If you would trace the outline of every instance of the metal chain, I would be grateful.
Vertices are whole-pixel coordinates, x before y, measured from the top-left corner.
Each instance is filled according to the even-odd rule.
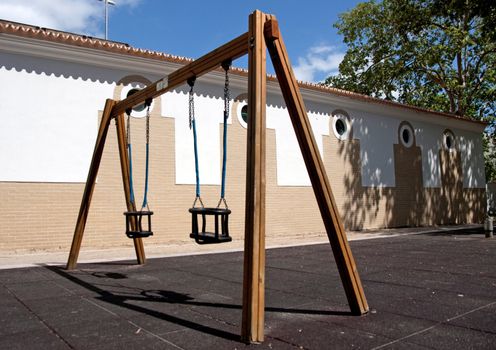
[[[225,77],[224,96],[224,106],[225,116],[226,120],[229,116],[230,100],[229,78],[228,69],[226,69],[225,72]]]
[[[146,144],[149,144],[150,134],[150,105],[148,105],[146,115]]]
[[[126,136],[127,144],[130,144],[131,142],[131,128],[130,124],[131,120],[130,118],[130,114],[131,113],[127,114],[127,121]]]
[[[192,208],[196,208],[196,205],[198,201],[201,206],[201,208],[204,208],[204,204],[201,197],[197,196],[196,198],[195,196],[195,199],[193,203]]]
[[[194,99],[193,86],[192,84],[189,93],[189,127],[191,130],[193,121],[195,119],[194,110]]]

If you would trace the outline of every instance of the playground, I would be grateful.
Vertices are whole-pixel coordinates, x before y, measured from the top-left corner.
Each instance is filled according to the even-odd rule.
[[[272,15],[256,11],[249,16],[248,31],[201,57],[182,66],[143,88],[130,90],[124,99],[108,98],[103,108],[70,248],[65,265],[39,263],[37,267],[1,270],[1,348],[51,348],[90,349],[94,348],[229,349],[246,347],[304,349],[345,348],[491,348],[495,342],[496,275],[492,272],[495,261],[494,240],[486,238],[479,225],[425,231],[408,229],[397,235],[361,233],[361,240],[350,243],[312,127],[298,82],[293,73],[277,19]],[[194,159],[195,192],[191,194],[192,207],[179,207],[192,221],[186,236],[204,249],[200,253],[156,258],[145,253],[144,240],[154,235],[153,214],[165,209],[174,219],[178,206],[155,206],[149,199],[149,165],[155,155],[151,146],[153,102],[166,93],[187,86],[187,107]],[[292,125],[326,234],[326,240],[298,245],[286,236],[285,247],[274,247],[266,236],[267,206],[267,134],[266,111],[268,90],[266,68],[268,57],[273,65],[279,88]],[[132,241],[136,260],[110,260],[102,258],[95,263],[79,261],[86,225],[91,222],[91,205],[108,137],[114,124],[117,138],[113,173],[120,173],[125,204],[125,235]],[[249,121],[246,133],[246,158],[242,249],[239,241],[230,236],[231,208],[227,198],[228,130],[231,96],[230,76],[233,60],[248,55],[246,117]],[[212,203],[211,190],[201,186],[205,167],[211,166],[201,155],[197,132],[202,127],[197,83],[211,72],[222,75],[224,83],[222,98],[222,166],[219,198]],[[441,192],[446,203],[459,211],[462,191],[456,173],[449,184],[452,191]],[[455,135],[447,128],[442,134],[448,148],[440,153],[452,169],[459,159],[453,148]],[[133,137],[141,122],[142,168],[133,156]],[[406,122],[400,125],[400,133],[407,145],[414,129]],[[210,247],[230,242],[233,246],[215,250]],[[450,216],[461,218],[460,212],[446,210]],[[343,118],[339,124],[343,134],[347,127]],[[358,215],[350,207],[343,216]],[[415,193],[413,186],[407,186],[408,193]],[[303,216],[297,222],[311,222]],[[412,201],[406,212],[413,211]]]
[[[496,241],[486,238],[480,228],[351,241],[371,311],[363,317],[351,315],[328,244],[311,245],[267,250],[266,269],[266,307],[265,339],[263,344],[247,346],[263,349],[395,348],[408,349],[491,349],[496,341],[496,277],[494,270],[496,259]],[[134,260],[93,264],[80,263],[78,270],[67,271],[63,266],[45,266],[0,271],[2,284],[0,305],[1,327],[0,347],[6,349],[32,349],[36,348],[67,349],[124,348],[133,349],[237,349],[248,347],[240,340],[239,331],[242,311],[243,257],[241,252],[149,259],[145,266],[137,266]]]
[[[115,120],[123,188],[126,202],[126,235],[133,240],[138,265],[144,265],[146,261],[143,239],[153,235],[151,220],[153,215],[148,202],[149,147],[150,141],[150,109],[154,98],[186,82],[190,88],[188,102],[189,126],[193,134],[196,187],[193,205],[189,210],[192,216],[190,237],[199,245],[225,243],[232,241],[228,227],[230,211],[225,196],[225,186],[227,163],[227,124],[230,103],[229,72],[232,61],[248,54],[248,101],[247,110],[250,122],[247,132],[245,222],[241,339],[247,343],[263,342],[265,329],[265,272],[266,198],[266,104],[267,93],[266,51],[269,52],[309,176],[347,299],[350,314],[357,316],[366,314],[369,309],[357,269],[336,204],[328,177],[314,137],[301,92],[291,67],[285,45],[275,16],[256,10],[249,17],[249,31],[142,89],[130,92],[125,99],[118,101],[107,99],[103,111],[85,186],[66,267],[69,271],[76,268],[98,174],[111,121]],[[225,72],[222,182],[219,201],[216,207],[206,207],[202,201],[196,124],[194,88],[197,78],[220,66]],[[146,109],[146,129],[145,176],[143,201],[140,210],[134,194],[131,135],[131,114],[138,109]],[[213,219],[213,230],[206,231],[208,217]],[[125,126],[125,113],[128,121]]]

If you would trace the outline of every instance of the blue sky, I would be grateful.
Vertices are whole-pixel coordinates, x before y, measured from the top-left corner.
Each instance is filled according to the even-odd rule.
[[[180,56],[197,58],[248,30],[247,29],[248,16],[255,8],[276,15],[296,74],[299,79],[317,82],[329,75],[335,73],[346,49],[332,24],[337,21],[339,13],[352,9],[360,0],[310,0],[302,1],[280,0],[224,1],[220,0],[200,1],[144,0],[115,0],[116,6],[109,6],[109,39],[127,43],[135,47],[160,51]],[[97,0],[1,0],[0,5],[0,18],[34,25],[103,37],[104,33],[104,3]],[[246,61],[241,60],[234,64],[243,67]]]

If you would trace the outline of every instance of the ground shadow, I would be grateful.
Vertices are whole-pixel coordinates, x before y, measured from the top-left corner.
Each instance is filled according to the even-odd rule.
[[[103,289],[93,284],[79,278],[60,267],[54,266],[47,266],[46,268],[55,273],[78,285],[83,287],[88,290],[97,293],[98,295],[97,299],[105,302],[144,314],[172,323],[208,334],[229,340],[240,342],[240,336],[230,332],[217,329],[204,325],[164,313],[140,306],[128,303],[128,301],[136,300],[153,301],[153,299],[146,296],[141,297],[137,296],[121,295]],[[180,300],[177,296],[174,300]],[[182,299],[186,301],[187,297]]]
[[[154,317],[158,319],[202,332],[207,334],[234,341],[241,342],[239,335],[221,329],[217,329],[175,316],[131,303],[132,301],[178,304],[189,306],[196,306],[242,310],[241,304],[231,304],[211,302],[196,301],[190,295],[169,290],[150,290],[142,289],[134,294],[127,293],[124,295],[106,290],[96,285],[79,278],[70,272],[59,266],[46,266],[45,268],[86,289],[99,294],[95,299],[124,308]],[[272,312],[298,314],[338,316],[354,316],[350,311],[343,311],[300,309],[275,307],[266,307],[264,311]],[[99,278],[107,278],[117,280],[128,278],[125,274],[118,273],[90,272],[91,276]],[[119,285],[107,285],[107,287],[123,287]]]
[[[485,235],[484,227],[480,226],[482,227],[471,228],[467,228],[462,230],[449,230],[445,231],[441,230],[434,232],[423,233],[422,235],[435,236],[478,236],[480,237]]]

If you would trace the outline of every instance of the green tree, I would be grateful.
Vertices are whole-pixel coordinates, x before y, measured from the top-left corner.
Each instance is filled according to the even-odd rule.
[[[486,131],[487,137],[494,139],[496,132],[496,36],[496,2],[492,0],[387,0],[380,2],[371,1],[357,4],[354,9],[341,15],[335,26],[343,37],[348,49],[339,68],[339,75],[327,78],[325,84],[335,87],[390,100],[486,121],[490,123]]]
[[[485,162],[485,168],[486,178],[488,182],[491,181],[496,182],[496,138],[493,133],[492,135],[486,134],[483,139],[483,143]]]

